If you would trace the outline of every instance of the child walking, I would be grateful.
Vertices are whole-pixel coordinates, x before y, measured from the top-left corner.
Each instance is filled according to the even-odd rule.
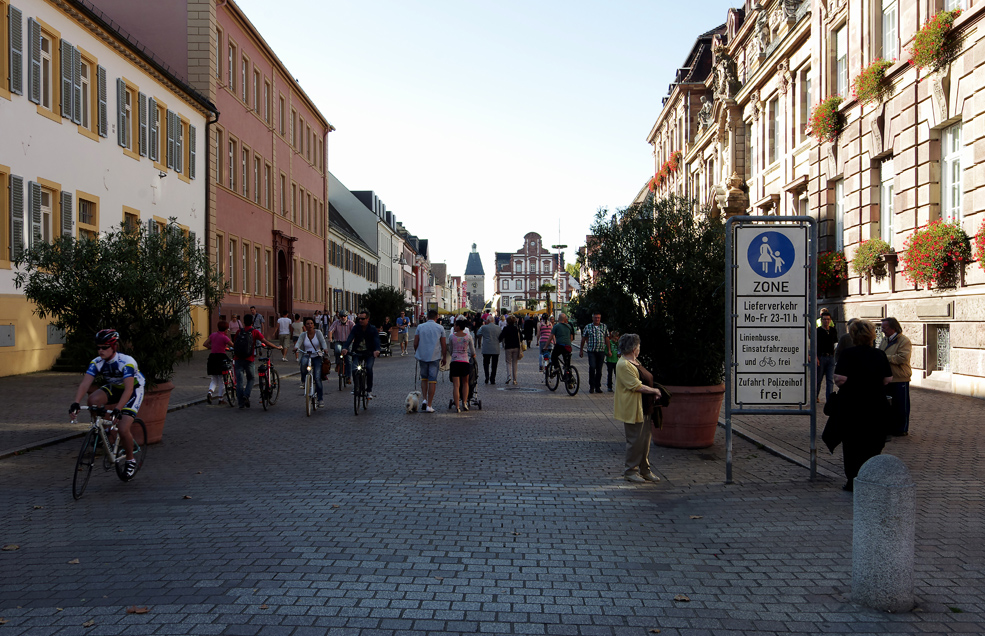
[[[210,383],[207,395],[207,403],[212,404],[213,394],[216,388],[219,387],[219,404],[223,404],[224,386],[221,374],[225,371],[228,358],[225,351],[234,344],[227,334],[229,325],[226,321],[218,321],[217,330],[208,336],[202,346],[209,347],[211,352],[207,361],[207,372],[211,377]]]
[[[608,392],[613,392],[613,377],[615,373],[616,365],[619,357],[617,344],[620,336],[619,331],[613,330],[609,334],[609,344],[606,353],[605,361],[607,370],[607,388]]]

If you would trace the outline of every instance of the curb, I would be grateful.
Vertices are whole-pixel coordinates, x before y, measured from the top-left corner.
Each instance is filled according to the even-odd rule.
[[[17,448],[0,450],[0,460],[32,450],[49,446],[73,439],[82,437],[88,432],[88,428],[86,430],[74,433],[60,435],[42,440],[38,442],[28,444]],[[170,413],[206,403],[206,398],[201,398],[168,407],[167,413]],[[286,378],[300,375],[300,370],[292,373],[282,375],[281,377]]]

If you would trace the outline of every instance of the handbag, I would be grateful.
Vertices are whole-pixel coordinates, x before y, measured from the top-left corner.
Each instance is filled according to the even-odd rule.
[[[521,355],[522,358],[522,352],[527,350],[527,346],[524,340],[522,338],[520,343]]]

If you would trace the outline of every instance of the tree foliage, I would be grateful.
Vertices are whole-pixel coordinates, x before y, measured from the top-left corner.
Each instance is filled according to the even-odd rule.
[[[383,324],[384,318],[389,316],[394,324],[401,311],[413,312],[413,307],[407,304],[403,293],[391,286],[380,286],[360,296],[360,308],[370,311],[370,322],[377,326]]]
[[[15,283],[35,305],[34,312],[65,331],[70,351],[79,351],[79,364],[94,358],[92,339],[98,329],[114,328],[121,334],[120,350],[133,356],[150,385],[170,380],[176,363],[189,358],[200,334],[190,332],[190,309],[195,304],[211,309],[217,307],[226,291],[221,275],[211,267],[206,250],[180,229],[172,219],[161,231],[150,231],[142,225],[132,228],[118,227],[98,239],[60,237],[52,243],[40,243],[26,251],[19,263]]]
[[[693,201],[674,195],[655,202],[652,196],[614,215],[603,209],[598,212],[592,230],[597,243],[589,255],[587,265],[598,272],[600,282],[579,301],[579,307],[593,303],[602,308],[607,325],[624,333],[636,333],[641,337],[641,360],[652,369],[657,379],[664,384],[696,386],[720,384],[724,377],[725,350],[725,230],[723,222],[702,213],[695,215]]]

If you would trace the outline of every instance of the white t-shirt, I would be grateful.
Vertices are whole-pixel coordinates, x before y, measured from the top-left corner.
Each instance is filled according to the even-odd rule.
[[[292,322],[290,318],[286,317],[282,317],[277,320],[277,324],[279,329],[279,335],[289,335],[291,332],[291,326]]]

